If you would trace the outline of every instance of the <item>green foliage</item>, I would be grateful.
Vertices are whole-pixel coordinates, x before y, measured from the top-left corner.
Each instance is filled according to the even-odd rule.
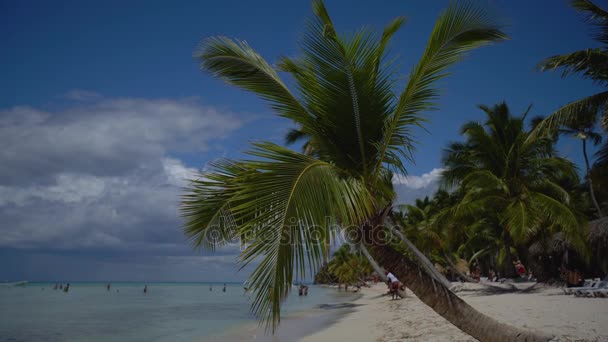
[[[362,255],[351,252],[349,245],[342,245],[334,254],[328,265],[328,269],[331,275],[333,275],[337,279],[339,283],[348,285],[357,283],[373,272],[371,265],[369,263]]]
[[[239,259],[244,264],[261,261],[249,278],[255,295],[251,310],[267,323],[267,328],[274,330],[280,319],[280,305],[287,295],[293,279],[305,275],[306,264],[315,269],[326,257],[330,238],[338,225],[358,227],[362,222],[379,214],[395,197],[390,182],[392,169],[405,173],[405,162],[412,159],[413,143],[412,128],[423,123],[422,112],[434,109],[438,95],[437,82],[448,75],[448,68],[463,58],[469,50],[507,38],[491,18],[471,2],[453,3],[439,16],[422,57],[413,68],[404,90],[396,91],[397,69],[385,53],[391,38],[405,22],[401,17],[389,23],[380,36],[366,28],[349,35],[339,35],[322,1],[316,0],[313,4],[314,17],[307,25],[299,57],[282,58],[275,68],[244,42],[221,37],[206,39],[194,56],[201,61],[202,69],[231,84],[256,94],[269,103],[277,115],[291,119],[298,128],[288,134],[288,141],[306,139],[304,155],[267,143],[257,144],[251,153],[255,160],[218,162],[210,172],[204,173],[190,185],[182,203],[186,233],[197,247],[216,247],[235,237],[249,243]],[[283,82],[279,72],[288,74],[293,82]],[[295,84],[292,90],[285,84]]]
[[[604,86],[608,85],[608,11],[601,8],[589,0],[572,0],[571,4],[578,11],[584,14],[587,22],[596,29],[592,37],[602,45],[598,48],[590,48],[563,55],[558,55],[550,57],[540,63],[539,67],[541,71],[554,70],[561,70],[563,77],[573,74],[578,74],[585,78],[589,78],[599,85]],[[604,133],[608,133],[608,91],[601,92],[567,104],[549,116],[535,130],[534,135],[550,134],[561,127],[576,128],[584,127],[589,128],[600,118],[604,128]],[[608,154],[608,141],[601,149],[598,154],[600,162],[605,161]]]
[[[554,140],[543,136],[530,137],[530,133],[524,127],[525,114],[519,117],[513,117],[505,103],[490,107],[480,106],[487,116],[487,120],[483,125],[475,122],[468,123],[463,126],[462,132],[466,139],[464,143],[454,143],[447,149],[444,159],[446,169],[443,176],[447,184],[456,184],[462,187],[465,194],[454,210],[454,217],[470,215],[483,216],[496,216],[491,221],[498,223],[515,243],[521,245],[528,243],[549,222],[556,230],[564,233],[580,252],[584,253],[586,247],[584,243],[584,232],[579,228],[585,224],[576,214],[569,194],[559,183],[563,177],[576,179],[574,164],[556,155],[553,146]]]

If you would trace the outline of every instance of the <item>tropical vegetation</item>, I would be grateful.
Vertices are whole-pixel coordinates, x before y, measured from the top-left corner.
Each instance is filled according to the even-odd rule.
[[[606,174],[608,170],[608,140],[604,139],[605,143],[596,155],[597,159],[595,167],[599,170],[595,172],[590,168],[586,148],[586,143],[589,138],[593,144],[599,144],[602,140],[602,136],[592,130],[598,121],[602,121],[604,137],[608,134],[608,91],[603,91],[567,104],[548,116],[538,128],[539,133],[549,129],[555,130],[566,128],[582,140],[583,152],[586,165],[586,177],[591,198],[598,218],[606,216],[603,208],[608,204],[597,199],[596,194],[597,189],[593,184],[594,179]],[[594,29],[592,36],[601,46],[594,48],[589,48],[562,55],[551,56],[540,63],[539,67],[542,71],[561,70],[562,78],[576,73],[600,86],[608,86],[608,11],[588,0],[572,0],[571,4],[578,11],[584,15],[585,19]],[[602,193],[606,191],[604,186]]]
[[[503,324],[473,309],[453,292],[444,275],[450,271],[465,280],[472,280],[460,267],[463,263],[513,276],[512,262],[518,259],[531,266],[540,280],[558,279],[564,255],[576,260],[580,267],[594,267],[607,235],[593,219],[603,216],[606,206],[606,147],[600,150],[594,163],[588,161],[587,143],[600,144],[604,134],[595,128],[606,107],[608,92],[599,93],[567,105],[543,120],[512,114],[506,103],[480,107],[486,120],[466,123],[460,131],[464,139],[447,145],[444,157],[443,188],[431,198],[421,199],[410,205],[396,205],[392,179],[395,173],[407,174],[407,164],[414,161],[414,128],[424,124],[428,112],[437,109],[438,82],[449,75],[449,69],[472,50],[508,38],[496,20],[472,2],[453,3],[439,15],[420,60],[412,68],[403,87],[396,61],[387,53],[391,39],[406,22],[401,16],[392,21],[379,34],[366,27],[350,35],[338,34],[322,0],[313,1],[314,18],[308,22],[298,57],[283,57],[272,65],[244,41],[221,37],[206,38],[195,55],[203,70],[228,83],[257,95],[268,103],[276,115],[292,121],[296,127],[286,135],[287,144],[300,143],[301,152],[269,142],[255,142],[243,160],[220,159],[191,182],[181,203],[186,233],[196,248],[214,249],[238,240],[244,246],[239,263],[255,267],[249,278],[253,310],[272,332],[280,322],[281,305],[289,294],[293,282],[317,274],[342,284],[352,284],[381,266],[390,270],[409,287],[416,296],[457,327],[481,341],[545,340],[546,336]],[[542,70],[561,69],[565,75],[577,71],[601,85],[606,85],[606,46],[548,59],[541,64]],[[580,137],[586,165],[585,181],[581,182],[574,164],[559,155],[554,146],[562,133]],[[572,5],[590,15],[588,19],[599,28],[597,40],[608,44],[608,14],[587,0],[575,0]],[[330,246],[345,235],[347,242],[330,258]]]

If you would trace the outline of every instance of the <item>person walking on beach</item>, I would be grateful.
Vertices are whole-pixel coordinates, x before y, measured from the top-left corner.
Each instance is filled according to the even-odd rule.
[[[389,287],[390,292],[392,296],[392,299],[398,299],[399,281],[392,273],[387,271],[385,274],[387,278],[387,284]]]
[[[66,293],[69,291],[70,284],[68,283],[67,282],[66,286],[65,286],[63,291]]]
[[[222,290],[224,292],[226,292],[226,284],[225,282]]]
[[[108,292],[109,290],[110,292],[111,285],[109,282],[106,286]]]
[[[210,293],[212,290],[212,286],[210,283],[209,288]]]
[[[148,289],[147,284],[146,284],[143,290],[143,292],[145,295],[148,291]]]

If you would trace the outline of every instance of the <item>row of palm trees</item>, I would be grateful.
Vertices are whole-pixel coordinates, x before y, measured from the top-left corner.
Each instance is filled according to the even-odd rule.
[[[338,284],[339,290],[343,284],[346,291],[350,285],[355,286],[364,283],[372,274],[374,270],[367,259],[360,253],[351,250],[351,248],[348,244],[344,244],[334,252],[330,261],[324,264],[315,275],[315,283],[328,284]]]
[[[283,57],[274,66],[267,62],[245,42],[217,36],[205,40],[196,54],[202,69],[230,84],[254,93],[267,102],[277,115],[293,121],[297,128],[288,135],[288,141],[303,141],[304,151],[300,152],[268,142],[253,143],[246,160],[222,160],[214,162],[211,169],[192,181],[182,203],[186,234],[197,247],[215,248],[235,239],[245,242],[247,247],[240,256],[241,265],[255,264],[249,279],[253,295],[251,308],[273,332],[280,321],[281,304],[288,295],[293,281],[314,273],[329,257],[329,245],[342,232],[351,237],[349,243],[404,281],[421,300],[459,328],[480,340],[506,341],[547,339],[545,335],[505,325],[475,310],[452,292],[421,250],[396,228],[401,214],[392,208],[396,197],[391,182],[393,172],[406,173],[408,163],[414,160],[413,128],[425,123],[422,114],[435,109],[439,95],[437,83],[449,75],[449,69],[474,49],[508,38],[494,18],[471,2],[454,2],[438,17],[420,60],[412,68],[404,88],[396,87],[400,76],[393,60],[385,53],[392,37],[403,25],[406,19],[400,17],[390,22],[379,35],[371,29],[362,29],[350,35],[339,35],[322,1],[314,0],[313,6],[314,17],[309,21],[298,58]],[[505,105],[485,109],[490,117],[486,126],[466,125],[467,141],[460,146],[454,146],[454,155],[446,157],[454,169],[450,181],[462,184],[460,205],[446,214],[469,219],[486,204],[491,204],[495,212],[487,223],[514,245],[529,238],[530,232],[545,228],[539,221],[554,223],[555,229],[576,237],[574,228],[579,222],[567,201],[569,194],[557,181],[559,177],[574,177],[570,163],[555,156],[545,133],[534,136],[523,128],[525,117],[511,117]],[[504,174],[492,167],[491,150],[475,156],[471,149],[478,142],[474,139],[498,139],[492,145],[496,152],[509,152],[499,161],[507,163],[514,173]],[[553,116],[543,125],[561,127],[563,120]],[[460,152],[469,154],[475,165],[469,165],[456,155]],[[386,231],[397,232],[398,241],[388,241]],[[493,124],[509,126],[506,131],[491,128]],[[512,250],[508,241],[502,244],[507,254]],[[285,82],[280,73],[291,79]]]
[[[587,220],[596,215],[589,200],[589,193],[580,182],[573,163],[557,155],[554,147],[555,137],[551,135],[533,135],[534,125],[538,125],[538,120],[532,120],[533,127],[525,128],[526,113],[520,116],[513,116],[505,102],[492,107],[480,106],[487,118],[484,123],[468,122],[460,129],[465,141],[451,143],[445,150],[442,184],[452,192],[438,191],[433,198],[418,199],[414,205],[400,206],[400,223],[406,236],[411,240],[435,263],[447,269],[452,268],[453,262],[464,259],[470,264],[475,262],[483,264],[486,271],[492,268],[507,277],[515,277],[513,263],[517,258],[535,266],[534,273],[542,280],[559,277],[559,264],[538,263],[538,258],[553,256],[549,253],[552,242],[559,240],[564,242],[567,248],[584,260],[589,258]],[[533,258],[529,252],[532,247]],[[607,270],[598,270],[597,274]]]

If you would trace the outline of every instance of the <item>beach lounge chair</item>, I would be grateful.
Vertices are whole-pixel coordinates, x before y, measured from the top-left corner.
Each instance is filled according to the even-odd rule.
[[[597,296],[593,293],[596,291],[600,290],[604,290],[608,288],[608,281],[599,281],[594,284],[595,286],[587,288],[581,288],[574,291],[574,295],[578,297],[595,297]]]
[[[566,295],[574,294],[577,290],[581,289],[585,289],[594,288],[598,282],[599,281],[594,281],[590,279],[586,279],[582,287],[567,287],[562,289]]]
[[[608,288],[603,288],[605,289],[598,289],[591,291],[593,296],[597,298],[608,298]]]

